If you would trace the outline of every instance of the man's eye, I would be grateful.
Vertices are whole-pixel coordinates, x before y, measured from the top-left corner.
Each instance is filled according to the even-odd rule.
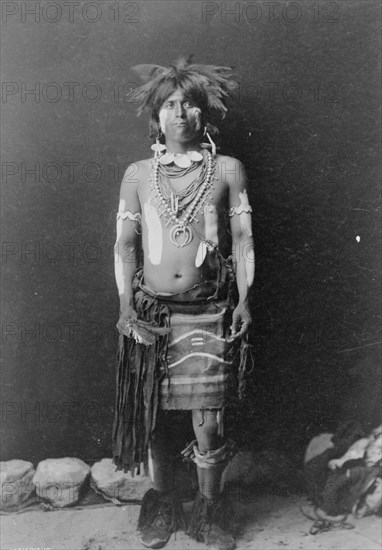
[[[167,108],[172,108],[174,105],[174,103],[172,102],[168,102],[166,105]]]
[[[184,103],[184,107],[187,108],[193,108],[194,106],[194,104],[192,102],[188,101]]]

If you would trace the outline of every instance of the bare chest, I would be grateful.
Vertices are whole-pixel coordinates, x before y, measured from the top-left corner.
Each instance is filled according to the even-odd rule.
[[[224,221],[227,208],[227,188],[217,176],[207,179],[200,179],[197,185],[193,185],[192,175],[167,182],[158,182],[153,172],[147,179],[141,182],[138,191],[142,215],[142,240],[145,256],[151,265],[163,265],[164,261],[169,265],[175,262],[188,270],[200,267],[206,255],[207,250],[220,245],[224,230]]]
[[[161,218],[167,223],[170,212],[179,220],[183,220],[187,214],[193,214],[188,216],[188,221],[195,221],[196,218],[203,222],[202,218],[207,207],[214,207],[217,211],[219,215],[224,215],[228,207],[228,191],[227,187],[221,180],[216,172],[209,182],[205,185],[206,181],[202,179],[195,184],[195,174],[190,174],[177,178],[168,178],[160,181],[160,185],[156,185],[153,171],[146,180],[141,181],[138,190],[139,199],[142,209],[142,216],[145,217],[144,205],[149,204],[158,212]]]

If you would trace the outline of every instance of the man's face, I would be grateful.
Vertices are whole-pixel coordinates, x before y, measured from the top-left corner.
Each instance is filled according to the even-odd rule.
[[[181,142],[185,142],[194,140],[201,128],[201,110],[186,97],[181,89],[177,89],[173,94],[169,96],[163,104],[159,113],[160,127],[166,138]]]

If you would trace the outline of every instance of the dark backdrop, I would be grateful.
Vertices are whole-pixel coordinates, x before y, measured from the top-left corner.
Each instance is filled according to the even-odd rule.
[[[70,455],[92,460],[110,455],[118,301],[113,272],[114,223],[121,177],[130,162],[150,155],[147,118],[137,119],[134,106],[126,101],[126,93],[137,84],[130,67],[139,63],[169,64],[180,55],[194,54],[195,62],[233,65],[241,82],[233,107],[221,128],[221,150],[242,160],[248,169],[256,241],[257,276],[252,299],[254,322],[251,334],[255,348],[256,367],[248,383],[249,404],[237,412],[242,441],[259,448],[270,447],[299,452],[313,434],[332,429],[341,421],[358,417],[367,428],[379,420],[380,375],[378,370],[380,241],[378,212],[380,139],[380,6],[376,0],[257,2],[142,1],[138,2],[25,2],[2,2],[3,70],[2,99],[4,135],[2,165],[3,211],[2,428],[5,432],[2,459],[20,458],[32,460]]]

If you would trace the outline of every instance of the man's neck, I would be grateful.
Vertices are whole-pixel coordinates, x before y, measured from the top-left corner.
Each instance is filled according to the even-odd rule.
[[[180,154],[184,154],[188,152],[189,151],[197,151],[201,149],[198,141],[194,141],[190,142],[182,143],[175,141],[170,140],[166,140],[166,146],[167,152],[171,153]]]

